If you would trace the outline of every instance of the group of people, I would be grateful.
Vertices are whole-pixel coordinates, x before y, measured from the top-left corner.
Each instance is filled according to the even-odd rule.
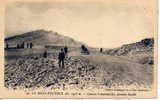
[[[20,48],[28,48],[32,49],[33,47],[33,43],[31,42],[32,43],[27,43],[23,42],[22,44],[17,44],[17,45],[18,50]]]
[[[23,43],[19,43],[14,46],[15,47],[11,46],[10,47],[11,43],[10,45],[7,43],[6,42],[6,47],[4,48],[8,49],[12,48],[21,49],[28,48],[32,49],[33,47],[33,43],[32,42],[28,43],[22,42]]]

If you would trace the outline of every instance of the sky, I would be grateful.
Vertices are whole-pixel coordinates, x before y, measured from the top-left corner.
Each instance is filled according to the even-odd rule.
[[[155,15],[156,11],[155,0],[126,0],[104,0],[100,1],[96,0],[92,0],[85,1],[81,0],[73,1],[71,0],[67,2],[62,1],[38,2],[14,2],[6,4],[5,19],[5,37],[13,36],[19,34],[39,29],[42,29],[57,32],[62,35],[68,36],[73,38],[76,40],[81,41],[89,45],[89,46],[98,47],[112,48],[121,46],[121,45],[135,42],[139,41],[144,38],[152,37],[155,30],[155,20],[156,16]]]

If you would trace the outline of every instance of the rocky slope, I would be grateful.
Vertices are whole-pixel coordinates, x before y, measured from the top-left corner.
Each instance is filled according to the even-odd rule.
[[[47,58],[44,58],[39,56],[35,56],[29,57],[20,58],[13,62],[5,65],[5,86],[8,88],[30,88],[45,87],[49,87],[53,86],[59,88],[66,85],[75,85],[79,87],[77,88],[85,88],[85,84],[86,85],[89,83],[94,83],[90,81],[94,81],[95,73],[93,72],[96,67],[95,66],[97,65],[90,64],[88,60],[82,57],[72,57],[66,58],[65,63],[65,69],[63,69],[59,68],[58,63],[56,56],[57,55],[51,55]]]
[[[122,55],[127,55],[136,53],[141,52],[152,52],[153,48],[154,42],[153,38],[147,38],[145,39],[144,39],[139,42],[134,43],[130,44],[127,44],[122,46],[118,48],[110,49],[105,51],[106,54],[113,55],[121,56]]]
[[[114,56],[125,56],[132,59],[132,60],[136,60],[136,62],[138,62],[142,64],[153,64],[153,55],[154,39],[152,38],[147,38],[145,39],[144,39],[138,42],[130,44],[127,44],[120,47],[119,48],[109,49],[105,51],[105,54],[108,54]]]

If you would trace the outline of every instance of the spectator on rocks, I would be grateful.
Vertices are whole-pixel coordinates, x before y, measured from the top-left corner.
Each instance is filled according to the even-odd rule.
[[[100,47],[100,53],[104,52],[103,51],[102,47],[101,49]]]
[[[64,68],[64,64],[65,54],[62,48],[61,51],[60,51],[58,56],[59,62],[59,67],[60,67]]]
[[[45,50],[43,54],[43,57],[46,58],[47,58],[47,51]]]

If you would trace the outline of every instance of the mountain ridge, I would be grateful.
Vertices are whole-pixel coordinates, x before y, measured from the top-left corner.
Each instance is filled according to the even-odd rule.
[[[65,45],[75,47],[79,46],[83,44],[84,44],[84,43],[74,40],[74,39],[67,36],[64,36],[56,32],[48,31],[47,31],[43,29],[39,29],[41,30],[36,30],[28,32],[22,34],[9,37],[5,38],[5,42],[11,45],[15,45],[14,46],[19,43],[26,42],[30,42],[34,43],[35,46],[39,46],[52,45]]]

